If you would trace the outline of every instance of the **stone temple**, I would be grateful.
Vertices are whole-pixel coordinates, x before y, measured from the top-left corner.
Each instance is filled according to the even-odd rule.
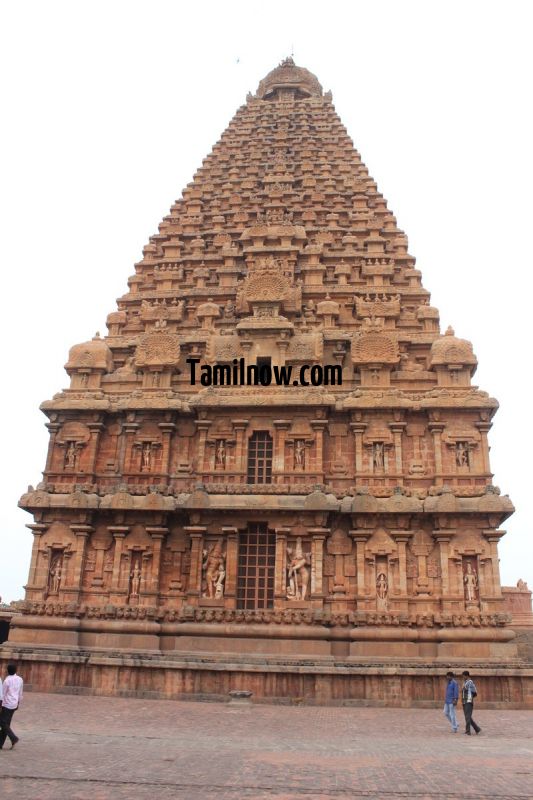
[[[485,701],[531,703],[531,672],[518,657],[500,583],[497,547],[513,505],[492,483],[487,438],[498,403],[471,383],[478,364],[471,345],[448,328],[444,333],[407,242],[316,77],[287,58],[258,84],[150,241],[107,322],[108,334],[71,347],[66,366],[71,386],[41,405],[51,435],[42,484],[23,495],[19,504],[31,514],[34,542],[25,601],[18,606],[1,658],[16,657],[34,688],[176,697],[248,690],[263,698],[304,698],[314,702],[430,702],[441,697],[443,671],[468,667],[475,673]],[[276,376],[289,374],[288,385],[276,385]]]

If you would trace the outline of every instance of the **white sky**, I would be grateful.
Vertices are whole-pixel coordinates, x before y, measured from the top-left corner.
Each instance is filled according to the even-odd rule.
[[[48,435],[38,405],[69,384],[63,367],[70,346],[105,331],[105,319],[125,287],[143,247],[249,92],[293,47],[296,62],[314,72],[326,90],[331,89],[338,112],[409,241],[444,327],[452,323],[458,336],[472,340],[480,365],[474,381],[502,403],[491,436],[491,458],[496,484],[513,499],[518,511],[503,527],[509,532],[500,548],[502,583],[513,586],[520,577],[533,583],[531,402],[531,338],[533,138],[531,111],[533,64],[532,37],[533,5],[525,1],[314,1],[180,2],[120,0],[5,2],[0,5],[0,248],[3,296],[1,320],[3,361],[0,532],[0,593],[6,601],[22,598],[31,549],[30,516],[16,507],[28,484],[38,484],[44,467]]]

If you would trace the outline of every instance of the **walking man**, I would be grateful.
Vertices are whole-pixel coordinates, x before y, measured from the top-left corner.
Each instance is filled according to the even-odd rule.
[[[1,750],[8,736],[10,740],[13,749],[19,740],[11,728],[11,721],[14,714],[18,708],[23,696],[23,681],[21,677],[16,674],[16,666],[10,663],[7,668],[8,675],[3,683],[2,690],[2,704],[0,714],[0,748]]]
[[[481,733],[481,728],[477,725],[472,716],[474,705],[474,699],[477,695],[477,691],[474,683],[470,676],[469,671],[465,670],[462,674],[464,679],[464,683],[462,689],[462,702],[466,726],[465,735],[471,735],[470,727],[472,726],[476,734]]]
[[[459,697],[459,692],[458,683],[455,681],[453,672],[449,671],[446,675],[447,681],[444,706],[444,713],[451,725],[453,732],[456,733],[458,729],[458,725],[456,717],[456,708]]]

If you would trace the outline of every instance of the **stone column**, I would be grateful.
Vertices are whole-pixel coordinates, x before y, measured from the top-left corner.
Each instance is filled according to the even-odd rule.
[[[398,484],[403,485],[403,461],[402,438],[403,432],[406,426],[406,422],[395,422],[388,424],[393,434],[394,438],[395,466],[395,471],[397,476]]]
[[[483,472],[490,474],[490,466],[489,449],[487,435],[492,426],[491,422],[479,422],[474,423],[480,432],[481,438],[481,446],[482,468]]]
[[[122,462],[119,466],[119,474],[123,474],[129,472],[139,472],[139,467],[134,463],[133,456],[133,440],[135,435],[139,428],[139,424],[131,421],[126,421],[123,425],[123,430],[122,435],[123,443],[121,443],[120,454]]]
[[[398,586],[399,590],[399,594],[402,599],[407,597],[407,570],[406,545],[409,540],[411,535],[402,530],[398,532],[391,531],[391,534],[397,544],[398,550],[398,563],[399,581]]]
[[[443,485],[443,473],[442,450],[442,433],[445,427],[445,424],[440,422],[429,422],[428,427],[433,437],[435,469],[435,485]]]
[[[494,530],[484,530],[483,533],[490,545],[493,586],[493,596],[502,597],[500,573],[499,567],[498,546],[499,540],[505,535],[506,531],[500,530]]]
[[[280,601],[286,599],[287,590],[286,586],[287,582],[286,578],[287,574],[287,537],[291,529],[286,527],[275,528],[276,540],[275,567],[274,594],[275,600]]]
[[[238,528],[231,526],[223,526],[221,530],[226,539],[226,573],[224,589],[224,598],[230,599],[234,607],[235,602],[237,587],[238,559]]]
[[[235,471],[240,477],[240,482],[246,482],[246,447],[245,434],[249,421],[245,419],[234,419],[232,422],[235,432],[236,437],[235,454]]]
[[[39,547],[42,536],[50,526],[46,524],[36,523],[25,524],[32,531],[34,538],[32,548],[31,560],[29,574],[28,585],[25,589],[44,588],[38,584],[38,563]]]
[[[98,446],[101,433],[105,427],[103,423],[99,421],[92,422],[87,422],[87,427],[89,428],[91,437],[89,444],[87,459],[87,467],[86,472],[87,476],[91,478],[91,480],[95,480],[96,463],[98,452]]]
[[[323,438],[324,430],[328,424],[328,420],[317,419],[315,420],[310,420],[311,427],[315,432],[315,451],[316,455],[315,460],[315,466],[314,471],[318,479],[323,481],[324,477],[323,448]]]
[[[324,597],[323,574],[324,542],[330,531],[330,528],[319,527],[308,529],[308,533],[312,536],[312,554],[311,577],[311,599],[321,599]]]
[[[198,432],[198,439],[196,451],[197,453],[196,466],[195,464],[196,471],[199,477],[205,472],[205,448],[207,435],[209,428],[212,425],[211,420],[196,420],[195,422]]]
[[[275,430],[275,434],[273,446],[273,454],[272,475],[274,483],[283,482],[286,469],[285,460],[285,447],[287,431],[291,424],[291,420],[274,420],[273,423]]]
[[[367,594],[365,571],[365,549],[367,541],[373,532],[365,529],[356,529],[348,531],[356,545],[356,560],[357,582],[357,600],[366,600]]]
[[[355,477],[364,474],[363,453],[363,434],[367,426],[367,423],[355,422],[350,423],[350,427],[354,434],[355,446]]]
[[[163,439],[161,458],[161,472],[168,480],[170,476],[169,463],[170,459],[171,441],[172,435],[176,429],[176,425],[171,422],[163,422],[158,424],[158,426],[161,431]]]
[[[46,426],[50,433],[50,437],[45,468],[44,473],[45,475],[50,471],[55,450],[55,446],[56,442],[57,434],[61,426],[60,423],[54,422],[50,422],[46,424]]]
[[[113,525],[108,527],[109,532],[112,534],[115,540],[115,545],[112,576],[111,581],[111,591],[116,592],[120,590],[120,578],[121,562],[123,550],[124,540],[130,529],[130,526],[122,525]]]
[[[196,526],[184,526],[184,531],[190,535],[191,543],[190,580],[187,595],[191,597],[201,597],[202,576],[203,546],[203,538],[207,530],[206,526],[194,525]]]
[[[71,587],[79,592],[81,590],[85,552],[87,543],[89,536],[94,530],[93,526],[85,524],[71,524],[70,528],[76,537],[77,541],[77,545],[72,568],[72,576]]]
[[[150,527],[146,526],[146,532],[150,535],[153,544],[152,549],[152,565],[150,585],[145,593],[153,596],[156,603],[159,592],[159,587],[161,563],[162,545],[163,541],[168,533],[168,527]]]
[[[448,600],[450,593],[449,558],[450,558],[449,545],[454,532],[448,531],[444,532],[439,530],[433,532],[433,536],[439,545],[441,572],[441,594],[443,600]]]

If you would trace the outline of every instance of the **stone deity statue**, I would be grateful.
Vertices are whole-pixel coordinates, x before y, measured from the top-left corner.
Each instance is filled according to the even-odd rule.
[[[61,585],[62,573],[62,562],[61,557],[56,557],[56,559],[52,562],[50,570],[50,591],[55,594],[58,593]]]
[[[373,450],[373,457],[374,469],[378,470],[382,470],[384,467],[384,445],[380,442],[375,442]]]
[[[295,462],[295,466],[302,468],[304,467],[305,449],[305,442],[302,440],[297,440],[295,444],[294,456]]]
[[[210,548],[203,551],[203,558],[202,569],[205,586],[203,596],[212,599],[219,599],[223,598],[225,573],[225,557],[222,548],[222,542],[218,539]]]
[[[77,465],[77,458],[78,454],[75,442],[69,442],[65,454],[65,468],[70,469],[76,469]]]
[[[149,442],[147,442],[142,445],[141,458],[141,466],[142,470],[148,470],[151,468],[152,452],[152,444]]]
[[[478,586],[478,579],[476,573],[473,569],[471,563],[467,561],[466,570],[463,580],[465,588],[465,597],[468,602],[476,602],[476,597]]]
[[[226,460],[226,448],[224,440],[218,440],[216,447],[216,454],[215,459],[216,463],[216,467],[221,469],[225,468]]]
[[[379,610],[387,610],[388,590],[388,582],[386,574],[384,572],[380,572],[377,576],[376,581],[376,586],[377,608]]]
[[[137,596],[140,594],[141,576],[141,570],[138,560],[134,565],[134,566],[130,574],[131,584],[131,596]]]
[[[287,599],[292,600],[305,600],[307,597],[310,574],[311,558],[311,553],[304,554],[303,551],[301,537],[297,537],[295,549],[287,546],[287,559],[288,565],[287,570],[288,574]]]
[[[456,462],[457,466],[469,466],[469,456],[468,445],[462,442],[458,442],[456,446]]]

